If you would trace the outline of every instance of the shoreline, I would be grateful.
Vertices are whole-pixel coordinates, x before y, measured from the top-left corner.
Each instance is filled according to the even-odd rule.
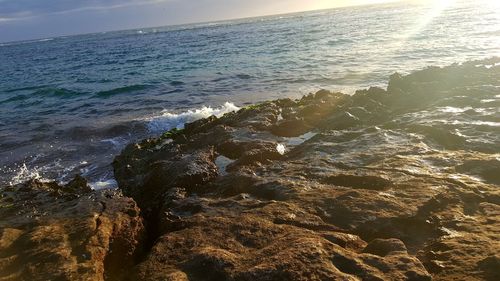
[[[176,31],[159,30],[155,33],[145,30],[139,35],[136,31],[59,39],[31,44],[24,44],[0,48],[0,91],[0,186],[23,169],[24,163],[28,172],[38,172],[43,178],[69,181],[74,174],[82,173],[92,182],[102,181],[107,176],[101,167],[107,166],[126,144],[151,136],[143,118],[162,114],[164,109],[176,114],[209,106],[215,109],[228,100],[239,106],[286,97],[297,99],[308,93],[323,89],[349,93],[361,88],[379,86],[386,89],[388,76],[396,71],[405,75],[422,69],[429,65],[444,66],[460,61],[480,59],[499,55],[497,26],[500,22],[493,9],[474,1],[460,1],[444,10],[432,20],[426,18],[428,8],[396,5],[339,11],[307,12],[297,17],[272,18],[268,20]],[[384,15],[384,21],[380,21],[379,15]]]
[[[32,181],[0,189],[0,275],[11,279],[132,280],[314,280],[357,278],[375,280],[494,280],[498,278],[500,221],[500,152],[498,110],[500,99],[500,57],[444,67],[432,67],[403,76],[398,74],[391,75],[387,89],[370,88],[348,95],[322,90],[297,100],[283,99],[265,102],[185,124],[184,129],[172,129],[155,138],[127,145],[113,162],[114,174],[120,189],[92,191],[85,180],[78,176],[65,185]]]

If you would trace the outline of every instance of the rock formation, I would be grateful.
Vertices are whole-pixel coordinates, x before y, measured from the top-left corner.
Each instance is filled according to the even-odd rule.
[[[92,192],[83,178],[77,177],[65,186],[61,186],[54,183],[45,183],[34,181],[2,189],[0,195],[0,280],[124,280],[129,267],[134,265],[139,256],[144,235],[144,228],[139,209],[132,199],[124,197],[116,190]]]
[[[323,90],[296,100],[285,99],[262,103],[219,118],[212,117],[187,124],[183,130],[173,130],[160,137],[129,145],[114,161],[115,176],[123,193],[134,199],[141,210],[140,215],[134,202],[115,191],[86,192],[69,184],[65,187],[34,182],[5,190],[1,203],[0,280],[28,279],[37,274],[74,280],[262,280],[499,280],[500,248],[500,115],[500,58],[440,68],[430,68],[404,76],[397,74],[391,76],[387,90],[376,88],[358,91],[352,96]]]

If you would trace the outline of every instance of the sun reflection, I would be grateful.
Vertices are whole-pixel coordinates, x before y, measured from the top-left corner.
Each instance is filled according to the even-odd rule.
[[[307,1],[307,5],[306,3],[308,9],[325,9],[337,7],[352,6],[363,5],[376,4],[394,2],[402,1],[400,0],[318,0],[314,1]]]
[[[423,5],[425,8],[424,12],[416,18],[413,25],[408,26],[406,30],[402,30],[402,32],[394,36],[394,42],[387,46],[387,50],[395,54],[397,54],[400,50],[404,49],[409,40],[413,37],[421,34],[432,21],[439,17],[444,11],[452,6],[456,3],[456,0],[444,0],[440,1],[422,0],[410,0],[404,2],[409,2],[418,5]]]
[[[414,26],[401,36],[403,40],[405,40],[420,33],[423,30],[436,18],[440,16],[446,9],[455,4],[455,0],[431,1],[425,1],[419,0],[421,1],[413,1],[420,3],[424,2],[426,5],[430,5],[427,13],[424,14],[418,21],[416,25]]]

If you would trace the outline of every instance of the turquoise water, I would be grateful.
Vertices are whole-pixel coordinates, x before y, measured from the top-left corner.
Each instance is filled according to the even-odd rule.
[[[493,1],[459,1],[449,5],[435,3],[420,5],[404,3],[336,9],[204,24],[154,28],[56,38],[0,44],[0,183],[14,182],[32,176],[66,181],[74,173],[81,173],[98,185],[103,185],[113,176],[109,165],[113,158],[127,143],[211,114],[220,114],[257,101],[287,97],[295,98],[321,88],[352,93],[356,89],[377,85],[385,86],[388,76],[396,71],[405,73],[432,65],[442,65],[500,55],[500,5]]]

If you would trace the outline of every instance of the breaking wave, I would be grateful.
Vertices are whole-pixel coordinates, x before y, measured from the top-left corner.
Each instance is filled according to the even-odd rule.
[[[234,104],[230,102],[225,102],[222,106],[214,108],[205,106],[201,108],[188,111],[176,114],[165,110],[158,116],[147,118],[146,121],[148,121],[147,126],[151,133],[157,133],[176,128],[180,129],[184,128],[184,124],[191,122],[214,115],[214,116],[219,117],[227,113],[240,110],[241,109]]]
[[[24,162],[19,168],[16,174],[12,177],[8,183],[10,184],[8,185],[16,185],[24,182],[30,180],[35,180],[48,181],[44,179],[43,179],[41,175],[39,170],[35,168],[33,169],[29,169]]]

